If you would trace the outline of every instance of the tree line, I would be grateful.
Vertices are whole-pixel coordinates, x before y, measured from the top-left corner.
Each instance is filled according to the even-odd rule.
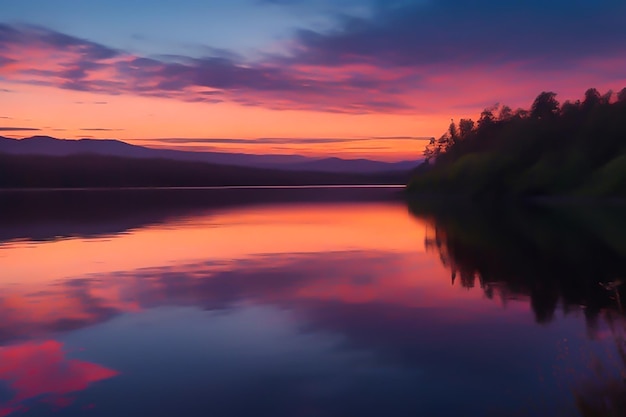
[[[13,155],[0,153],[0,189],[33,188],[71,188],[96,187],[115,188],[138,187],[194,187],[217,186],[285,186],[353,184],[398,184],[406,181],[409,175],[403,172],[375,173],[343,173],[304,171],[293,171],[265,168],[245,167],[189,161],[180,161],[168,159],[149,159],[111,156],[92,154],[81,154],[65,156],[30,155]]]
[[[559,102],[555,92],[543,92],[538,95],[529,109],[512,110],[508,105],[497,105],[483,110],[478,120],[461,119],[458,124],[453,121],[441,137],[432,139],[424,151],[425,161],[417,170],[409,185],[410,189],[434,192],[455,192],[463,194],[495,196],[514,195],[543,195],[577,193],[626,196],[626,164],[626,87],[616,94],[610,91],[603,94],[593,87],[585,92],[583,100]]]

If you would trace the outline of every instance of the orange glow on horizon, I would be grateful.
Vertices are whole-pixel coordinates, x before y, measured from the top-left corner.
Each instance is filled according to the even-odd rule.
[[[1,116],[6,118],[1,125],[39,129],[31,131],[0,131],[0,135],[17,138],[40,135],[71,139],[82,138],[115,138],[140,145],[195,150],[194,144],[174,145],[144,140],[162,138],[232,138],[236,139],[285,138],[285,144],[232,144],[222,143],[202,145],[202,150],[224,152],[288,154],[301,154],[312,156],[364,157],[385,160],[415,159],[421,156],[426,142],[395,139],[399,137],[439,137],[446,129],[451,119],[470,118],[477,119],[481,110],[497,102],[514,107],[529,107],[536,92],[547,89],[558,91],[560,100],[580,97],[582,89],[580,85],[593,85],[602,90],[617,87],[611,83],[599,83],[578,78],[564,78],[556,73],[540,83],[535,80],[519,81],[513,71],[495,76],[482,74],[479,69],[469,69],[457,77],[432,77],[430,92],[407,93],[405,99],[417,106],[415,112],[389,113],[349,114],[304,110],[274,110],[258,106],[247,106],[231,102],[213,103],[188,102],[167,98],[98,94],[40,86],[0,82],[0,88],[12,91],[8,93],[0,93],[6,106]],[[335,139],[374,138],[366,141],[309,144],[297,144],[297,138],[330,138]],[[466,79],[471,79],[471,91],[459,96],[459,92],[468,89]],[[510,101],[505,97],[518,97]]]
[[[360,204],[347,203],[329,205],[291,204],[224,211],[193,219],[193,224],[184,218],[165,227],[153,226],[134,232],[101,239],[81,239],[75,238],[49,242],[22,244],[18,242],[11,246],[11,256],[0,257],[3,273],[0,285],[9,284],[23,286],[35,285],[66,277],[168,265],[210,258],[215,260],[244,259],[258,254],[305,253],[352,250],[423,251],[423,228],[415,226],[416,220],[408,215],[404,204]],[[379,237],[382,232],[390,239],[381,241]],[[28,261],[37,258],[36,264]],[[219,228],[211,227],[219,223]]]
[[[261,137],[284,138],[311,138],[402,137],[419,132],[438,131],[448,116],[434,117],[409,117],[405,115],[383,114],[354,115],[305,111],[273,110],[230,103],[211,104],[182,102],[170,99],[133,96],[119,96],[99,95],[52,88],[19,85],[19,93],[2,94],[7,109],[0,116],[11,117],[1,124],[39,129],[34,131],[0,132],[0,136],[19,138],[40,135],[71,139],[84,138],[113,138],[148,147],[150,142],[135,139],[164,138],[230,138],[253,139]],[[332,144],[293,144],[293,139],[286,139],[286,144],[254,144],[250,145],[210,144],[214,149],[204,148],[208,150],[226,152],[289,154],[304,154],[312,156],[334,156],[371,157],[390,160],[415,159],[421,156],[425,143],[388,139]],[[0,87],[15,88],[0,83]]]

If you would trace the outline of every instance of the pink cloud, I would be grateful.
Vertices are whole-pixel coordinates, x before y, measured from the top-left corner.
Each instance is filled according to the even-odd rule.
[[[314,55],[322,52],[310,47],[294,46],[294,58],[267,57],[265,61],[246,64],[222,57],[195,58],[178,56],[158,59],[137,56],[88,41],[40,28],[0,26],[0,76],[9,81],[114,95],[129,94],[211,104],[227,101],[247,106],[256,106],[281,110],[310,110],[328,112],[360,114],[371,113],[411,114],[448,113],[452,117],[477,114],[482,108],[499,102],[513,106],[527,106],[540,91],[550,89],[567,98],[578,98],[587,87],[618,89],[626,85],[626,76],[616,69],[626,66],[626,59],[610,56],[605,58],[581,59],[579,65],[565,71],[561,68],[542,68],[531,58],[520,60],[471,60],[465,65],[456,58],[447,62],[414,62],[410,65],[357,54],[337,55],[330,63],[319,57],[301,55],[307,52]],[[11,36],[1,36],[3,28]]]
[[[37,399],[47,402],[58,408],[65,407],[72,403],[72,398],[67,395],[86,389],[93,383],[117,376],[117,372],[99,365],[84,361],[66,358],[62,344],[56,341],[51,340],[38,343],[32,342],[0,348],[0,381],[4,381],[14,393],[12,398],[4,404],[0,404],[0,416],[7,416],[26,407],[24,403],[30,400]]]

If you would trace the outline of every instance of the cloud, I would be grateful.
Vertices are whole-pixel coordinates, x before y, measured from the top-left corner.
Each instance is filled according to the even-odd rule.
[[[199,145],[193,146],[195,145],[185,145],[187,146],[179,145],[166,145],[150,144],[149,147],[155,149],[178,150],[178,151],[195,152],[210,152],[214,151],[219,152],[223,152],[224,148],[219,146]]]
[[[429,140],[432,138],[430,137],[424,137],[404,136],[373,136],[375,137],[371,137],[371,139],[392,140]]]
[[[116,57],[120,53],[113,49],[94,42],[84,40],[58,32],[37,26],[29,25],[11,26],[6,24],[0,24],[0,51],[8,49],[7,45],[19,45],[29,47],[35,45],[43,46],[56,50],[65,50],[73,52],[82,56],[89,60],[98,60]]]
[[[471,3],[461,0],[440,0],[435,2],[406,2],[398,7],[380,7],[372,19],[347,18],[342,26],[328,33],[300,30],[297,35],[298,50],[291,59],[300,64],[305,62],[314,65],[332,66],[359,63],[404,67],[421,67],[442,64],[449,65],[496,64],[525,62],[530,66],[542,67],[565,67],[584,58],[623,54],[626,40],[626,27],[621,22],[621,18],[626,12],[626,3],[610,0],[603,0],[593,3],[556,0],[547,4],[543,1],[533,0],[505,4],[498,0],[480,0]]]
[[[421,141],[430,140],[430,138],[422,137],[398,136],[391,136],[387,137],[367,137],[345,138],[226,138],[149,138],[133,139],[133,142],[148,142],[150,147],[181,150],[208,151],[219,150],[224,151],[223,147],[209,145],[243,145],[247,146],[262,145],[283,145],[281,146],[270,146],[273,151],[288,150],[293,151],[293,146],[325,145],[342,144],[341,149],[348,150],[368,151],[377,150],[385,150],[392,149],[394,146],[385,146],[380,142],[389,141]],[[349,144],[360,145],[358,146],[344,147]]]
[[[621,88],[626,82],[626,76],[618,69],[626,66],[626,27],[620,20],[626,13],[626,3],[614,0],[601,0],[594,2],[555,0],[548,4],[538,0],[509,3],[493,0],[478,0],[470,4],[460,0],[418,1],[399,0],[391,2],[372,1],[369,14],[344,14],[330,30],[295,30],[284,54],[265,54],[255,61],[248,61],[234,52],[206,46],[201,57],[177,55],[140,56],[40,27],[0,24],[0,77],[9,81],[52,86],[66,89],[112,95],[129,94],[211,104],[229,102],[280,110],[309,110],[349,114],[388,113],[402,114],[473,111],[498,101],[513,105],[527,105],[539,91],[546,89],[577,96],[588,87]],[[306,7],[308,0],[261,0],[266,3]],[[352,1],[343,4],[351,11]]]
[[[86,104],[103,105],[105,105],[109,103],[106,101],[95,101],[87,102],[79,101],[75,101],[74,104],[81,104],[79,105]]]
[[[372,140],[368,138],[258,138],[252,139],[230,138],[158,138],[154,139],[137,139],[143,141],[160,142],[164,143],[181,144],[209,143],[216,144],[320,144],[339,143],[358,142]]]
[[[84,131],[94,131],[99,132],[97,131],[104,132],[122,131],[126,129],[112,128],[82,128],[79,130]]]
[[[343,73],[336,72],[326,74],[293,66],[287,67],[276,57],[268,57],[264,62],[246,63],[237,61],[235,55],[213,49],[216,55],[199,58],[180,56],[140,57],[47,29],[28,26],[0,25],[0,54],[7,63],[0,70],[0,75],[10,81],[104,94],[127,94],[176,99],[211,104],[229,101],[248,106],[261,106],[274,109],[289,109],[314,110],[344,113],[394,112],[410,110],[410,106],[398,97],[384,97],[380,93],[391,92],[389,85],[396,75],[364,74],[349,68]]]
[[[38,128],[24,127],[4,127],[0,126],[0,131],[5,132],[11,132],[30,131],[39,131],[42,130]]]
[[[0,57],[0,67],[5,66],[6,66],[9,64],[16,62],[16,60],[1,56]]]

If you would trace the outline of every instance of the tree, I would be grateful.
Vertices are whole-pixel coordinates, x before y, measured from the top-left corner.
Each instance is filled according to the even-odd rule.
[[[443,153],[445,153],[452,145],[453,141],[451,136],[447,131],[446,133],[439,138],[440,139],[431,138],[428,145],[426,147],[423,154],[427,161],[429,162],[434,159],[435,160]]]
[[[452,142],[453,143],[457,140],[458,136],[458,131],[455,123],[454,120],[451,120],[448,131]]]
[[[579,100],[572,102],[568,100],[566,100],[561,107],[561,112],[563,116],[572,115],[577,114],[580,108],[581,104]]]
[[[483,129],[488,126],[492,124],[493,124],[494,120],[493,110],[492,108],[488,108],[484,110],[483,110],[478,121],[478,127],[479,129]]]
[[[473,131],[475,124],[473,120],[471,119],[461,119],[459,123],[460,136],[463,139],[467,138],[469,134]]]
[[[585,98],[582,104],[584,109],[591,109],[595,107],[601,103],[602,97],[598,90],[594,88],[589,88],[585,93]]]
[[[518,110],[513,112],[505,106],[495,106],[484,109],[476,125],[471,119],[461,119],[456,125],[453,121],[439,139],[433,138],[425,153],[426,157],[436,162],[423,182],[415,181],[415,187],[439,187],[474,198],[482,199],[575,193],[613,197],[626,197],[626,87],[614,97],[611,92],[601,93],[592,88],[587,90],[581,100],[558,102],[555,93],[544,91],[535,98],[530,111]]]
[[[556,99],[556,93],[552,92],[541,92],[536,98],[533,103],[531,107],[531,117],[537,119],[541,120],[552,119],[559,114],[559,103]]]
[[[521,108],[519,108],[514,112],[513,117],[519,119],[524,119],[528,117],[529,115],[529,111],[525,109]]]
[[[613,92],[612,90],[608,90],[601,98],[601,104],[606,105],[606,104],[610,104],[612,96],[613,96]]]
[[[509,120],[513,117],[513,113],[511,108],[507,105],[503,105],[500,109],[498,117],[498,120],[503,121]]]
[[[423,154],[427,162],[430,162],[430,160],[436,158],[438,154],[437,142],[435,138],[436,137],[431,137],[429,143],[425,148]]]

